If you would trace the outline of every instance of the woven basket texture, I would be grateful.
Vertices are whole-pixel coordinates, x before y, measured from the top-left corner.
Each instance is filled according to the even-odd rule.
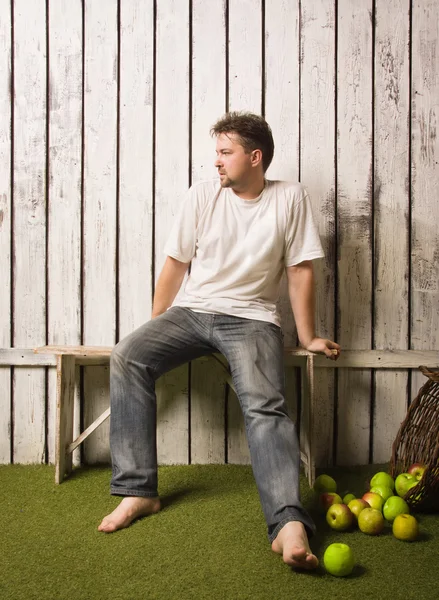
[[[417,396],[410,405],[405,418],[401,425],[392,447],[392,455],[390,465],[390,474],[395,478],[401,473],[406,472],[413,463],[420,463],[425,465],[426,469],[422,478],[417,485],[408,490],[404,498],[413,510],[426,512],[439,510],[439,371],[432,371],[421,365],[420,370],[429,380],[421,387]]]

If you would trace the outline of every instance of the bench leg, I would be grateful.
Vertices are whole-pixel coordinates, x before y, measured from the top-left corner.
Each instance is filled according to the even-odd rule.
[[[310,487],[313,486],[315,479],[315,458],[313,452],[313,423],[314,401],[314,372],[313,355],[307,355],[305,366],[301,368],[301,425],[301,445],[303,448],[304,459],[306,473]]]
[[[65,475],[68,475],[72,470],[72,454],[66,450],[72,442],[73,438],[74,394],[75,390],[75,357],[68,355],[57,355],[57,403],[55,465],[55,483],[60,484],[63,480]]]

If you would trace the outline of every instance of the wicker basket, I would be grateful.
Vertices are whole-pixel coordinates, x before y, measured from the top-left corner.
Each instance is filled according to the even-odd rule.
[[[439,371],[432,371],[420,365],[419,370],[429,379],[421,388],[416,398],[412,402],[402,423],[392,447],[392,455],[390,465],[390,474],[394,477],[407,470],[413,463],[423,463],[427,468],[419,483],[408,491],[404,498],[413,510],[424,511],[439,510]]]

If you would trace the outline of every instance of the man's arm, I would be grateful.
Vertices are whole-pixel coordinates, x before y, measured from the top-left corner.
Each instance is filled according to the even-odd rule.
[[[296,265],[285,268],[288,281],[288,290],[291,304],[297,329],[300,343],[304,348],[312,352],[323,353],[333,360],[337,359],[341,349],[339,345],[329,340],[317,337],[315,333],[315,291],[313,265],[311,261],[304,261]]]
[[[151,318],[155,318],[165,312],[171,305],[180,288],[190,263],[184,263],[168,256],[165,262],[156,284],[154,296],[152,313]]]

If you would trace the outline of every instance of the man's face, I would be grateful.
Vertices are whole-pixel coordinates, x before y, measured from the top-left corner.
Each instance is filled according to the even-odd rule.
[[[238,136],[234,133],[224,133],[217,136],[216,150],[217,158],[215,162],[215,166],[218,170],[220,178],[220,183],[222,187],[239,187],[243,184],[245,185],[254,174],[254,169],[252,169],[252,153],[246,153],[242,145],[238,141]]]

